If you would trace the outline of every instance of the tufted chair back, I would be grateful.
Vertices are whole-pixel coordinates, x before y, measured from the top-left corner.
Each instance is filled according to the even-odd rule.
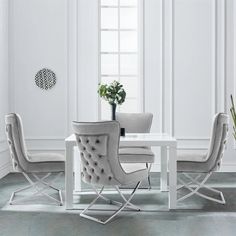
[[[119,161],[118,157],[119,137],[120,127],[118,121],[105,121],[103,122],[73,122],[73,128],[75,133],[76,139],[78,145],[82,166],[81,173],[83,181],[90,184],[101,185],[105,186],[108,185],[121,185],[124,181],[125,177],[125,173],[122,168]]]
[[[222,158],[226,147],[226,143],[228,134],[229,116],[227,114],[223,113],[219,113],[215,115],[213,122],[212,132],[211,136],[210,145],[208,153],[206,160],[206,164],[208,165],[209,170],[216,170],[220,168]]]
[[[21,172],[26,170],[28,164],[26,147],[25,143],[24,138],[22,123],[21,119],[19,115],[14,113],[11,113],[5,116],[6,132],[8,144],[12,161],[14,170],[17,171]]]
[[[153,116],[153,114],[149,113],[116,113],[116,119],[120,124],[121,127],[124,128],[127,133],[149,133],[151,128]]]

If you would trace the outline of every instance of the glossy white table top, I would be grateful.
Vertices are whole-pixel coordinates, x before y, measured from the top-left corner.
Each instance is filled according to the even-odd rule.
[[[123,137],[122,135],[120,138],[120,145],[125,146],[127,145],[128,146],[132,145],[137,146],[143,145],[154,146],[161,146],[163,145],[176,146],[176,139],[173,137],[167,134],[163,133],[128,133]],[[66,142],[76,142],[76,139],[74,134],[73,134],[66,138]]]

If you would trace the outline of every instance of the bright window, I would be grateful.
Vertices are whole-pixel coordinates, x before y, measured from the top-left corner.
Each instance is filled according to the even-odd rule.
[[[127,94],[125,103],[117,107],[118,111],[125,112],[140,112],[142,109],[142,44],[142,7],[141,0],[100,0],[100,47],[100,76],[99,81],[102,83],[110,83],[115,79],[123,84]],[[110,119],[111,115],[110,105],[107,102],[102,100],[100,108],[101,119]]]

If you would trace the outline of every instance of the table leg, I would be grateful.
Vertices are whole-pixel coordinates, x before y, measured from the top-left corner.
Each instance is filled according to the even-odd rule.
[[[74,177],[75,183],[74,190],[77,191],[81,191],[81,170],[80,172],[81,165],[78,147],[77,146],[74,150]]]
[[[65,171],[65,203],[66,209],[72,209],[73,207],[73,189],[74,185],[73,176],[73,146],[70,142],[66,142],[66,154]]]
[[[176,209],[177,203],[177,191],[176,193],[177,187],[177,153],[176,146],[171,146],[169,150],[169,209]]]
[[[161,149],[161,170],[160,187],[161,191],[168,191],[167,184],[167,148],[166,146],[162,146]]]

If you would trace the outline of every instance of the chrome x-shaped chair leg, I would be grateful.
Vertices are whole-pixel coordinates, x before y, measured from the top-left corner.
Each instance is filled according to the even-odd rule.
[[[147,162],[146,164],[146,168],[148,169],[148,178],[149,190],[151,189],[151,185],[150,174],[150,170],[152,165],[151,162],[149,166]]]
[[[183,173],[184,176],[189,180],[190,180],[187,184],[183,179],[179,178],[178,179],[182,186],[179,187],[178,190],[184,187],[188,189],[190,192],[177,200],[178,202],[183,200],[195,194],[203,198],[216,202],[221,204],[225,204],[225,200],[222,192],[210,187],[206,186],[205,184],[209,177],[211,176],[212,172],[209,173],[208,172],[201,182],[198,181],[198,180],[201,176],[201,174],[198,175],[194,178],[189,175],[190,174]],[[205,194],[199,192],[200,188],[201,190],[203,188],[207,189],[209,190],[220,195],[220,199],[218,199],[208,196]],[[195,185],[195,187],[191,187],[191,185]]]
[[[34,173],[32,173],[32,174],[36,180],[35,182],[31,179],[27,173],[23,172],[24,177],[25,177],[30,184],[27,186],[19,189],[13,192],[10,199],[9,204],[11,205],[16,204],[25,200],[32,198],[33,196],[40,195],[40,194],[43,195],[51,200],[55,201],[57,203],[61,206],[63,205],[63,202],[61,190],[54,187],[53,184],[57,179],[61,176],[62,172],[58,173],[50,182],[45,182],[45,179],[49,177],[51,174],[52,173],[47,173],[46,175],[41,178],[40,178]],[[31,188],[35,190],[35,192],[30,195],[23,197],[19,198],[21,199],[14,200],[16,193],[18,193],[28,189],[30,189]],[[51,196],[45,192],[48,189],[52,189],[57,191],[59,195],[59,200]],[[40,183],[43,186],[39,187]]]
[[[99,192],[95,189],[94,189],[96,194],[97,194],[96,198],[90,203],[88,207],[81,212],[80,216],[91,220],[102,224],[105,224],[109,222],[125,208],[126,208],[139,211],[141,209],[134,205],[130,202],[134,195],[137,189],[139,188],[141,182],[140,180],[130,195],[128,199],[123,195],[118,186],[115,186],[115,188],[121,197],[124,201],[124,203],[123,203],[116,201],[111,200],[106,197],[103,196],[102,193],[104,189],[104,185]],[[99,219],[88,215],[86,213],[96,202],[99,198],[100,198],[110,203],[111,204],[118,205],[119,207],[108,219],[104,220]]]

